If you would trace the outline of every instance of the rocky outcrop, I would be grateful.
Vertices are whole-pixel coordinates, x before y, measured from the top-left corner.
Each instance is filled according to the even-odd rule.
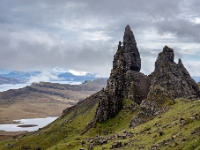
[[[141,62],[140,55],[137,48],[137,44],[134,37],[133,32],[131,30],[129,25],[127,25],[125,29],[123,40],[123,49],[122,49],[124,53],[123,53],[126,63],[126,70],[133,70],[139,72],[141,68]]]
[[[166,46],[164,47],[162,52],[159,54],[157,59],[155,63],[155,71],[148,76],[144,75],[145,74],[139,72],[141,68],[141,62],[140,55],[138,51],[136,42],[132,31],[128,25],[125,29],[123,40],[123,47],[119,41],[119,43],[117,52],[114,56],[113,67],[109,79],[108,79],[106,88],[102,90],[102,94],[100,100],[95,116],[95,121],[99,122],[103,122],[107,120],[116,116],[123,106],[123,100],[127,98],[140,105],[140,110],[138,114],[134,116],[130,124],[131,127],[135,127],[137,125],[146,121],[167,110],[169,104],[173,103],[173,99],[181,97],[195,98],[200,96],[199,88],[195,82],[190,76],[188,72],[182,63],[180,59],[177,65],[174,61],[174,50]],[[151,91],[149,91],[151,85]]]
[[[106,88],[102,90],[103,96],[102,96],[98,107],[96,112],[95,119],[95,120],[99,122],[103,122],[110,118],[111,118],[115,117],[122,108],[123,106],[123,100],[124,98],[128,98],[139,104],[140,104],[142,100],[146,98],[149,91],[150,82],[149,81],[148,77],[143,74],[139,72],[141,68],[141,62],[140,55],[138,51],[136,42],[133,33],[128,25],[125,29],[123,41],[123,46],[121,46],[121,42],[119,42],[118,49],[114,57],[113,66],[110,76],[107,82],[107,86]]]
[[[138,114],[134,116],[130,123],[130,127],[134,127],[142,123],[146,122],[150,120],[156,116],[168,110],[170,105],[173,104],[174,104],[174,100],[170,93],[166,90],[160,86],[158,85],[154,86],[151,86],[150,91],[148,95],[147,99],[143,100],[141,104],[140,105],[140,110]]]
[[[134,127],[142,123],[146,122],[150,120],[159,114],[164,112],[168,110],[169,106],[174,103],[174,99],[177,98],[185,98],[183,97],[192,98],[196,98],[200,96],[200,94],[198,86],[195,81],[191,78],[188,72],[179,58],[179,61],[177,65],[174,61],[174,50],[166,46],[162,50],[161,54],[160,52],[157,59],[155,63],[155,71],[148,76],[150,80],[151,84],[150,92],[149,93],[147,99],[143,100],[141,104],[140,105],[140,109],[139,113],[135,116],[133,118],[130,123],[130,127]]]
[[[174,50],[166,46],[162,49],[164,50],[160,53],[159,54],[157,59],[155,63],[155,71],[149,75],[149,77],[151,81],[151,85],[159,85],[169,92],[174,98],[185,97],[196,97],[200,96],[200,94],[199,89],[197,84],[190,76],[190,75],[184,66],[180,58],[178,63],[177,65],[174,61]]]

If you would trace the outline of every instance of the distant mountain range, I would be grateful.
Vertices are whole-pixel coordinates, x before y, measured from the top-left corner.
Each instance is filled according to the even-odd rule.
[[[29,80],[31,76],[36,76],[42,72],[38,71],[31,71],[27,72],[15,71],[11,71],[11,72],[4,74],[0,74],[1,77],[10,78],[20,79],[25,81]]]
[[[24,83],[28,81],[33,77],[36,78],[40,76],[41,76],[42,72],[38,71],[30,71],[26,72],[18,71],[12,71],[8,72],[0,73],[0,84],[11,84]],[[57,81],[55,80],[64,81],[68,81],[83,82],[87,80],[92,80],[96,79],[96,74],[92,74],[88,73],[84,75],[74,75],[73,73],[67,72],[62,73],[58,74],[53,72],[53,77],[54,75],[56,78],[57,79],[53,79],[49,78],[49,81]],[[51,76],[52,74],[52,73],[50,74]],[[41,81],[43,81],[42,78]]]
[[[24,80],[17,79],[13,78],[10,78],[0,77],[0,84],[15,84],[24,83]]]

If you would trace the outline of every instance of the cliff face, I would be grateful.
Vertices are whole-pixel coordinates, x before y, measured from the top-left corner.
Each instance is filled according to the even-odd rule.
[[[162,49],[164,50],[160,53],[159,54],[157,59],[155,63],[155,71],[149,75],[149,77],[151,81],[151,85],[159,85],[169,92],[174,98],[185,97],[192,97],[194,98],[200,96],[199,89],[197,84],[190,76],[190,75],[184,66],[180,58],[178,63],[177,65],[174,61],[174,50],[166,46]]]
[[[96,112],[95,119],[96,121],[101,122],[106,121],[107,119],[115,117],[122,108],[123,106],[122,102],[124,98],[128,98],[139,104],[140,104],[142,100],[146,98],[149,91],[149,87],[150,83],[148,77],[143,74],[139,72],[141,68],[141,61],[136,42],[133,33],[128,25],[125,29],[123,41],[123,46],[121,46],[121,42],[119,42],[118,49],[114,57],[113,66],[110,76],[107,82],[107,87],[102,91],[103,95]]]

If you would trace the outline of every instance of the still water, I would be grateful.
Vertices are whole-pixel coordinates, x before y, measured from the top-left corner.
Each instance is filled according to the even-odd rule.
[[[43,127],[47,125],[57,119],[59,117],[47,117],[45,118],[39,118],[27,119],[13,120],[14,122],[18,122],[18,124],[0,124],[0,130],[9,131],[34,131],[38,130],[38,129]],[[30,127],[17,127],[20,125],[31,125],[29,124],[33,125],[37,125],[38,126]]]

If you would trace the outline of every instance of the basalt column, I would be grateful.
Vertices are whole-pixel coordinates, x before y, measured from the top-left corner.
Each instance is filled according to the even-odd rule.
[[[110,76],[107,82],[107,86],[104,90],[103,88],[103,93],[101,97],[101,100],[97,109],[95,117],[95,120],[99,122],[103,122],[110,118],[111,118],[115,117],[122,108],[123,106],[123,99],[128,98],[139,104],[141,103],[142,99],[146,99],[149,89],[149,82],[148,77],[143,74],[139,72],[141,68],[141,61],[136,42],[133,33],[130,28],[128,24],[125,29],[123,40],[123,46],[122,46],[120,41],[118,47],[116,54],[114,55],[113,68],[111,72]]]

